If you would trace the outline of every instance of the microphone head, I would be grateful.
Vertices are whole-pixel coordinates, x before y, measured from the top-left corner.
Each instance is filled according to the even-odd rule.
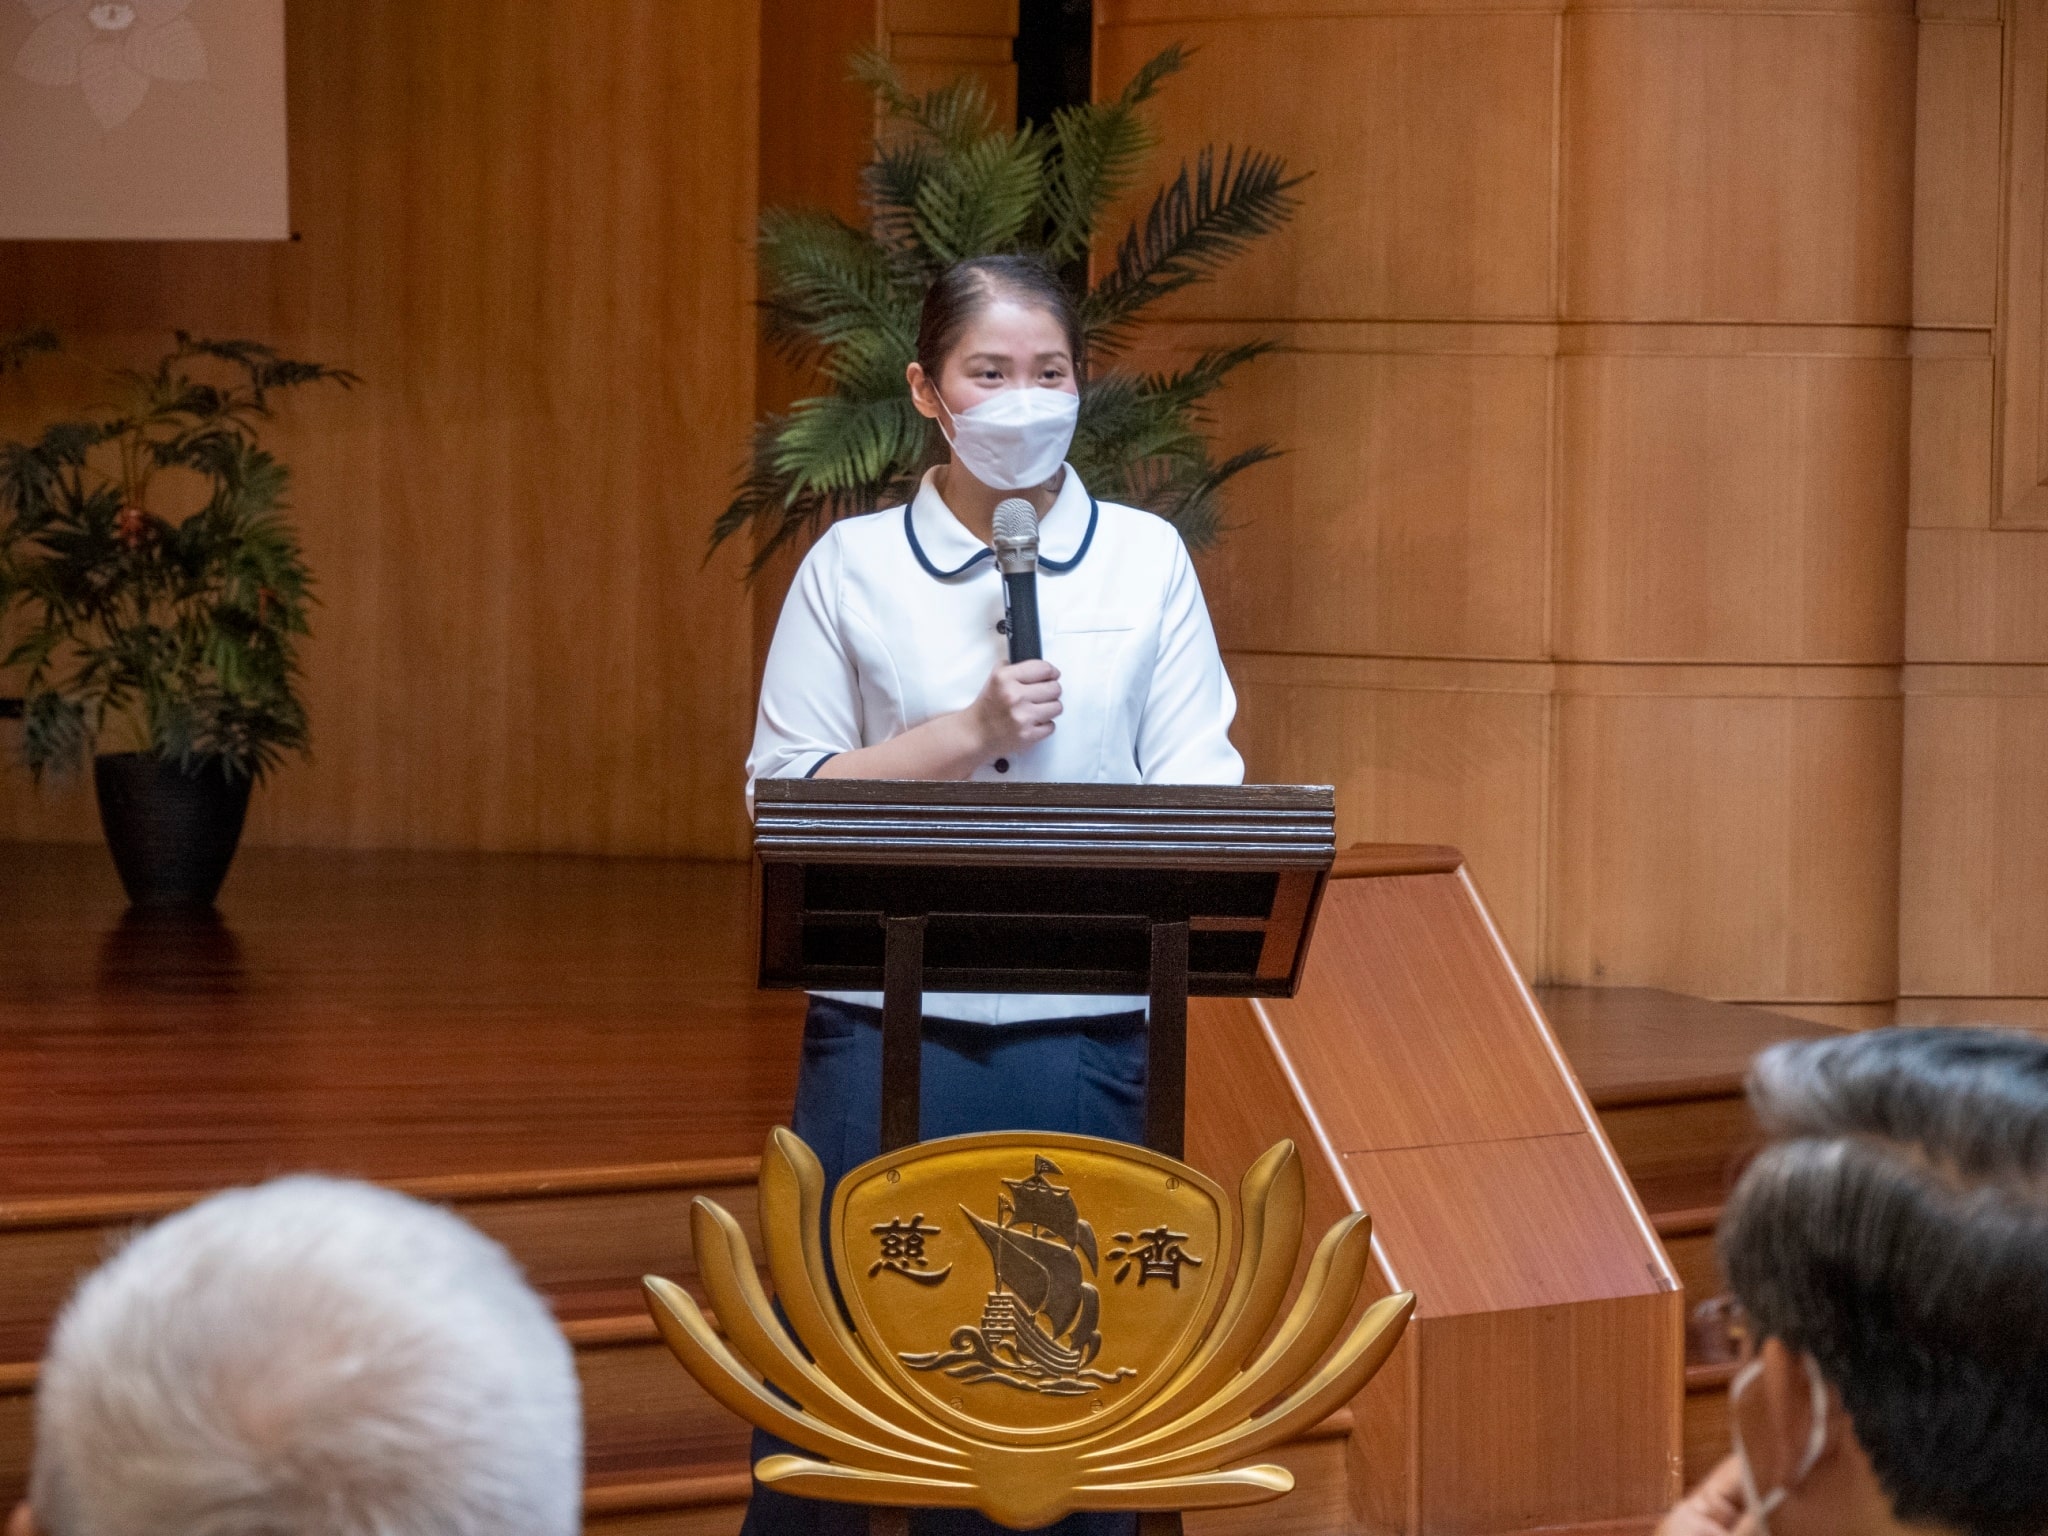
[[[996,551],[998,568],[1006,575],[1035,569],[1037,563],[1038,519],[1032,503],[1023,497],[1012,497],[999,502],[993,511],[992,542]]]
[[[995,540],[1016,542],[1036,539],[1038,519],[1031,501],[1021,497],[1012,497],[999,502],[993,511],[993,536]]]

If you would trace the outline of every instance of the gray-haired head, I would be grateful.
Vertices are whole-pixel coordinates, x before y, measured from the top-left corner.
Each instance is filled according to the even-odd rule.
[[[581,1410],[572,1354],[548,1310],[503,1249],[451,1213],[366,1184],[301,1176],[217,1195],[150,1228],[84,1281],[59,1319],[41,1372],[30,1499],[40,1531],[59,1536],[572,1536],[580,1522]]]
[[[1758,1057],[1748,1081],[1751,1103],[1772,1141],[1745,1172],[1724,1213],[1718,1243],[1733,1293],[1760,1334],[1810,1355],[1836,1390],[1898,1518],[1979,1536],[2037,1536],[2048,1529],[2048,1042],[2013,1032],[1970,1029],[1896,1029],[1775,1046]]]

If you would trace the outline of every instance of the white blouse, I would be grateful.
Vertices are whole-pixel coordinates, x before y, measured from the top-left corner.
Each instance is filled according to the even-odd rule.
[[[766,664],[747,782],[749,812],[756,778],[809,776],[832,755],[888,741],[910,728],[971,705],[1006,654],[1001,583],[988,548],[960,523],[935,489],[933,471],[909,505],[836,522],[807,554],[784,604]],[[1243,781],[1243,762],[1227,735],[1237,707],[1192,563],[1175,527],[1148,512],[1093,500],[1070,465],[1061,490],[1040,524],[1039,611],[1044,654],[1060,671],[1063,709],[1049,738],[977,767],[974,779],[1114,783],[1236,784]],[[930,1016],[989,1023],[1083,1016],[1142,1008],[1145,998],[933,993],[923,1001]],[[825,994],[879,1007],[879,993]]]

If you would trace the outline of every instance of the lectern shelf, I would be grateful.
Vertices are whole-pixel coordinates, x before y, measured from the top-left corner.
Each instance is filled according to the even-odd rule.
[[[1334,851],[1334,792],[1326,786],[1126,786],[788,779],[757,782],[755,848],[763,868],[760,981],[763,987],[883,992],[883,1149],[917,1140],[920,1000],[924,991],[1149,995],[1147,1143],[1177,1158],[1182,1144],[1187,996],[1292,996]]]

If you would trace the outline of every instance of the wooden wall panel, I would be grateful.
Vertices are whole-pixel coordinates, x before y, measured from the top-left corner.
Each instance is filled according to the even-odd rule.
[[[1995,388],[1994,369],[1986,331],[1916,332],[1912,340],[1909,517],[1910,527],[1989,528],[1992,509],[1992,445]],[[1909,592],[1913,560],[1909,557]]]
[[[1630,980],[1731,997],[1868,1010],[1893,996],[1906,509],[1915,431],[1952,466],[1945,503],[1967,505],[1986,370],[1933,370],[1916,402],[1911,316],[1915,93],[1964,114],[1928,160],[1983,141],[1982,112],[1958,102],[1983,69],[1969,38],[1918,78],[1913,10],[1901,2],[1501,10],[1356,0],[1310,9],[1251,0],[1123,0],[1099,6],[1099,79],[1110,85],[1170,36],[1211,50],[1166,96],[1167,159],[1204,140],[1257,143],[1315,170],[1298,227],[1177,308],[1177,349],[1266,333],[1282,346],[1222,402],[1225,442],[1277,440],[1290,456],[1232,487],[1238,530],[1202,567],[1244,706],[1238,735],[1255,775],[1336,782],[1344,836],[1449,838],[1463,846],[1532,973],[1570,981]],[[1971,183],[1943,226],[1970,249]],[[1221,53],[1229,79],[1202,76]]]
[[[2009,526],[2048,525],[2048,329],[2048,180],[2048,7],[2039,0],[2014,0],[2005,30],[2006,90],[2004,100],[2006,143],[2001,175],[2005,205],[2005,247],[1999,308],[2001,373],[1998,453],[2000,498],[1994,522]]]
[[[1466,327],[1307,325],[1289,328],[1283,352],[1250,365],[1229,387],[1223,408],[1231,442],[1272,442],[1290,447],[1283,459],[1247,472],[1230,493],[1249,513],[1202,566],[1205,589],[1222,643],[1232,649],[1354,655],[1540,659],[1546,651],[1547,485],[1542,472],[1549,430],[1549,365],[1542,334]],[[1213,345],[1236,334],[1235,328],[1181,327]]]
[[[1901,709],[1895,668],[1571,668],[1561,684],[1549,974],[1597,984],[1651,985],[1722,998],[1852,1003],[1891,998],[1895,984]]]
[[[759,101],[759,207],[821,207],[855,224],[863,218],[858,173],[870,154],[876,128],[876,107],[869,93],[849,77],[852,55],[887,39],[878,0],[849,5],[842,0],[761,0],[761,78],[766,84]],[[754,702],[784,596],[795,574],[801,551],[786,547],[749,584],[746,597],[752,620],[752,669],[749,702]],[[784,360],[763,338],[757,349],[755,412],[784,411],[793,401],[818,391],[817,375]]]
[[[1895,985],[1904,541],[1911,427],[1910,302],[1916,36],[1910,5],[1701,10],[1684,5],[1570,14],[1566,40],[1563,313],[1606,323],[1576,331],[1559,368],[1556,649],[1584,665],[1559,667],[1546,975],[1578,982],[1659,985],[1710,996],[1827,1005],[1890,1001]]]
[[[2043,219],[2048,197],[2048,4],[2019,0],[2002,8],[1985,0],[1932,0],[1922,8],[1916,275],[1912,521],[1908,550],[1900,928],[1900,1022],[2048,1024],[2048,657],[2048,470],[2048,422],[2043,421]]]
[[[1918,29],[1913,248],[1913,311],[1920,325],[1989,325],[1995,315],[2001,194],[1999,171],[2002,30],[1997,24],[1925,24]]]
[[[1174,313],[1226,318],[1403,319],[1543,316],[1550,310],[1555,42],[1554,18],[1537,12],[1470,16],[1444,13],[1251,20],[1236,3],[1191,3],[1175,6],[1171,22],[1131,25],[1122,3],[1098,3],[1097,80],[1116,89],[1142,61],[1177,39],[1201,50],[1191,68],[1161,94],[1159,117],[1167,143],[1155,166],[1170,171],[1180,155],[1203,143],[1249,145],[1282,153],[1296,169],[1314,172],[1300,217],[1235,267],[1226,283],[1192,290],[1174,305]]]
[[[1569,18],[1566,77],[1565,312],[1574,318],[1903,324],[1910,313],[1915,33],[1910,5],[1900,3],[1889,15],[1697,13],[1681,9],[1576,13]]]
[[[987,89],[999,122],[1013,121],[1016,114],[1016,74],[1011,48],[1018,26],[1018,0],[865,0],[859,4],[841,9],[864,15],[872,4],[880,15],[878,40],[912,91],[928,91],[967,73],[978,75]]]
[[[1909,535],[1910,569],[1907,635],[1910,657],[1927,662],[2048,663],[2048,531],[1915,528]]]
[[[1943,1025],[1998,1026],[2024,1029],[2048,1035],[2048,997],[2014,998],[1987,998],[1966,996],[1953,998],[1935,997],[1907,997],[1899,1001],[1897,1022],[1902,1025]]]
[[[753,398],[752,277],[757,36],[754,5],[636,0],[593,8],[554,0],[495,13],[488,24],[449,0],[310,0],[292,5],[288,30],[294,243],[286,245],[0,245],[0,326],[47,321],[93,355],[138,359],[177,325],[208,335],[250,335],[361,371],[366,384],[352,396],[315,392],[286,407],[276,442],[297,472],[294,500],[322,597],[306,677],[317,755],[260,792],[250,838],[290,844],[555,849],[732,857],[745,849],[739,788],[750,701],[748,608],[728,558],[703,565],[704,537],[738,466]],[[91,833],[82,799],[35,802],[12,772],[0,780],[0,834]]]
[[[2048,998],[2048,773],[2048,667],[1916,665],[1908,669],[1900,990],[1907,995]]]
[[[1339,845],[1357,841],[1439,842],[1456,832],[1512,950],[1527,968],[1540,964],[1551,674],[1544,664],[1429,662],[1228,652],[1225,659],[1240,698],[1239,724],[1232,734],[1246,751],[1248,776],[1253,781],[1330,783],[1336,785]]]
[[[1633,326],[1624,337],[1589,336],[1588,347],[1628,346],[1631,353],[1566,357],[1560,365],[1561,508],[1557,643],[1565,656],[1604,660],[1736,662],[1897,662],[1900,651],[1910,377],[1899,332],[1896,356],[1827,355],[1825,339],[1761,330],[1726,337],[1682,332],[1663,355]]]

